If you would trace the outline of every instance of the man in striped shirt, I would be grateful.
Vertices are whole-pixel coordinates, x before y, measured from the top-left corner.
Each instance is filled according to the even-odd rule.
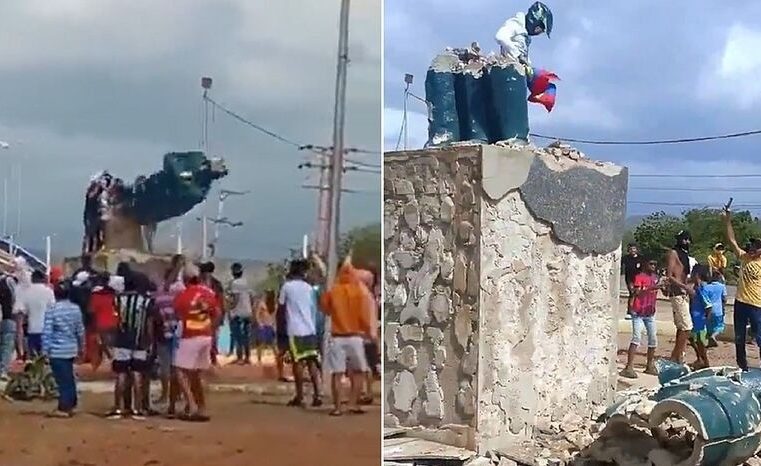
[[[70,283],[63,281],[56,286],[54,292],[56,303],[45,312],[42,336],[42,352],[48,357],[51,369],[59,391],[59,398],[57,410],[52,414],[56,417],[70,417],[77,405],[77,394],[74,373],[74,358],[84,355],[85,331],[81,312],[79,307],[70,301]]]
[[[119,324],[115,340],[112,367],[117,376],[115,387],[115,409],[107,415],[111,418],[121,418],[127,416],[137,419],[144,419],[149,409],[145,389],[149,381],[151,362],[149,355],[153,340],[153,323],[155,308],[152,293],[154,287],[145,275],[131,269],[127,263],[120,263],[117,269],[117,275],[124,278],[124,291],[117,295],[117,310],[119,314]]]

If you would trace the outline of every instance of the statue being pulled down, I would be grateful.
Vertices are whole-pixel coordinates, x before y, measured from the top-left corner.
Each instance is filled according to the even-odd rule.
[[[108,187],[100,190],[97,214],[91,206],[90,218],[86,207],[85,216],[86,237],[94,232],[100,235],[101,241],[85,241],[84,252],[96,252],[100,249],[130,249],[152,253],[154,248],[153,242],[158,223],[183,215],[205,200],[209,193],[213,182],[226,176],[228,171],[222,158],[208,158],[202,151],[191,152],[174,152],[164,155],[162,169],[148,176],[140,175],[130,185],[119,180],[100,184]],[[111,174],[104,172],[111,180]]]

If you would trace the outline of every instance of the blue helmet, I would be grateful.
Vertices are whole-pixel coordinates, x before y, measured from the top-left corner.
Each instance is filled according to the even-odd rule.
[[[531,35],[537,26],[541,26],[549,37],[552,30],[553,20],[553,16],[551,11],[544,3],[537,1],[529,7],[526,17],[526,27]]]

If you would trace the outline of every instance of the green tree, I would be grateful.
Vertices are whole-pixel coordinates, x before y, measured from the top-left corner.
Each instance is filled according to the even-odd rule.
[[[352,261],[356,267],[377,271],[381,262],[381,224],[372,224],[366,226],[355,228],[343,235],[340,241],[338,251],[340,259],[344,257],[352,250]],[[267,273],[265,278],[257,284],[256,289],[261,293],[270,290],[279,290],[285,279],[289,262],[294,259],[301,258],[301,249],[290,249],[289,257],[280,262],[273,262],[267,265]]]
[[[682,218],[662,212],[654,213],[643,219],[633,232],[633,236],[640,250],[641,254],[649,258],[657,259],[659,262],[663,262],[663,257],[666,251],[673,246],[675,235],[686,226]]]
[[[348,252],[352,251],[352,262],[356,267],[378,271],[381,260],[381,225],[378,223],[352,229],[343,236],[339,245],[339,257],[345,257]]]
[[[257,284],[256,288],[257,292],[262,293],[272,290],[277,292],[281,287],[284,281],[287,270],[287,261],[281,262],[274,262],[267,264],[267,273],[265,278]]]
[[[684,229],[688,230],[692,237],[690,255],[701,263],[706,263],[707,257],[712,251],[714,244],[719,242],[726,243],[725,228],[718,209],[693,209],[684,212],[679,216],[658,212],[647,217],[633,230],[633,236],[641,251],[646,256],[655,258],[663,265],[665,252],[674,245],[674,238],[678,231]],[[737,239],[741,246],[749,239],[761,237],[761,227],[758,218],[753,217],[749,211],[733,212],[732,221]],[[731,282],[734,277],[730,266],[727,277]],[[732,253],[728,251],[730,262],[736,261]]]

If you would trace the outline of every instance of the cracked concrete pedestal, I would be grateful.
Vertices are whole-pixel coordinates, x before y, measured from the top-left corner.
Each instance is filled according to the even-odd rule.
[[[415,427],[414,435],[483,453],[529,439],[538,423],[562,419],[567,412],[589,415],[596,405],[612,402],[616,378],[615,358],[619,288],[620,241],[624,226],[627,169],[582,158],[575,152],[539,149],[527,146],[469,146],[387,153],[384,161],[385,323],[385,425]]]

